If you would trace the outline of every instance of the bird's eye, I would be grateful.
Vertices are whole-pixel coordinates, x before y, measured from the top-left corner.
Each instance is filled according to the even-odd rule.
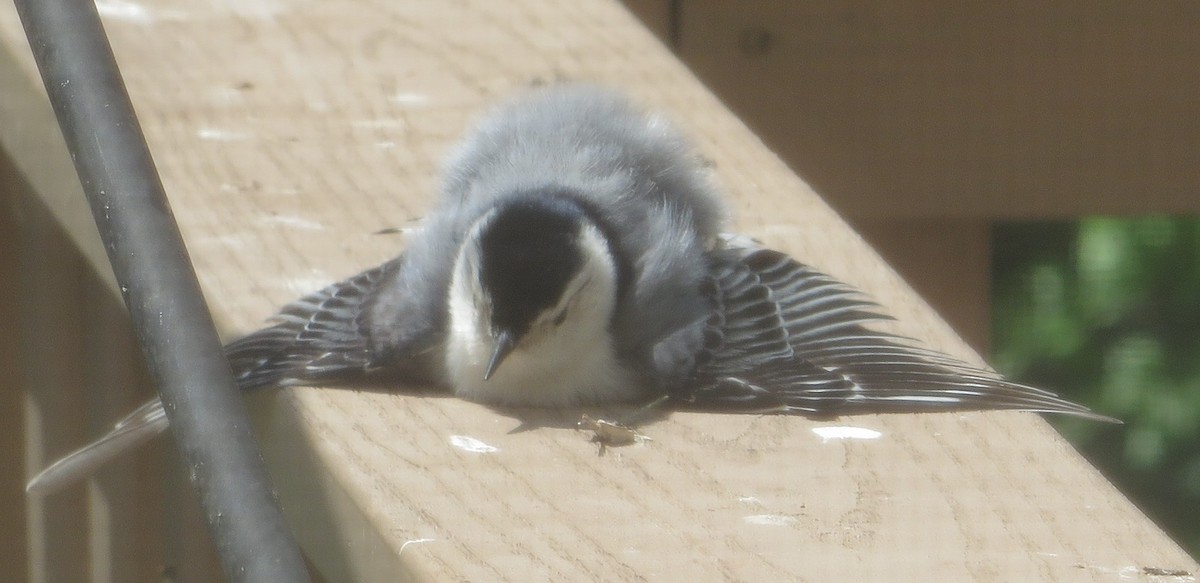
[[[565,308],[555,316],[552,321],[553,325],[558,326],[562,324],[565,320],[569,309]]]

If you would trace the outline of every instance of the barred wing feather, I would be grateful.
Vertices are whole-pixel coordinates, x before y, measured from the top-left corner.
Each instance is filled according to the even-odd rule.
[[[715,314],[705,324],[703,348],[691,381],[671,395],[684,408],[834,416],[847,414],[1005,409],[1068,414],[1104,421],[1116,421],[1043,390],[1005,380],[993,372],[918,345],[916,341],[867,327],[886,319],[877,306],[859,292],[777,251],[734,247],[712,252],[709,291]]]

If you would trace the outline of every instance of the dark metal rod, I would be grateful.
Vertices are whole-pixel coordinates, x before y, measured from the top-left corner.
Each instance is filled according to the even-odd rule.
[[[93,0],[15,0],[25,31],[93,213],[149,365],[157,383],[188,473],[198,492],[228,580],[235,582],[303,582],[309,579],[296,544],[275,501],[240,394],[223,354],[222,348],[94,4]]]

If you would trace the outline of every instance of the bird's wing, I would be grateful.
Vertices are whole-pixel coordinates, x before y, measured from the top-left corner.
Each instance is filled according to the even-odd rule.
[[[868,325],[885,319],[878,307],[859,292],[777,251],[745,247],[729,247],[710,252],[711,272],[708,292],[715,310],[704,326],[702,343],[690,381],[679,385],[670,395],[681,407],[711,410],[804,414],[822,417],[851,414],[1005,409],[1070,414],[1099,420],[1114,421],[1041,389],[1007,381],[993,372],[919,346],[917,341],[870,329]]]
[[[351,380],[370,372],[373,364],[368,335],[363,324],[364,310],[384,280],[400,267],[401,257],[305,296],[287,305],[272,318],[273,325],[228,343],[225,352],[240,388],[245,390],[274,386]],[[27,491],[41,494],[50,493],[86,477],[111,459],[130,450],[166,429],[168,425],[162,403],[156,398],[140,407],[95,441],[67,455],[38,474],[27,484]]]
[[[274,324],[228,343],[225,350],[236,380],[243,390],[289,384],[309,384],[326,380],[346,380],[370,372],[373,363],[368,333],[363,323],[364,307],[379,289],[380,283],[398,269],[403,260],[403,256],[304,296],[285,306],[271,319]]]

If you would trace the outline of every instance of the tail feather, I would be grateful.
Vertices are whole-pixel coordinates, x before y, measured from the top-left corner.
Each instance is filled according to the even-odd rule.
[[[161,401],[156,398],[141,406],[132,413],[117,423],[111,431],[97,440],[69,454],[43,470],[29,481],[26,488],[27,493],[38,495],[50,494],[87,477],[114,458],[139,446],[161,433],[169,426]]]

